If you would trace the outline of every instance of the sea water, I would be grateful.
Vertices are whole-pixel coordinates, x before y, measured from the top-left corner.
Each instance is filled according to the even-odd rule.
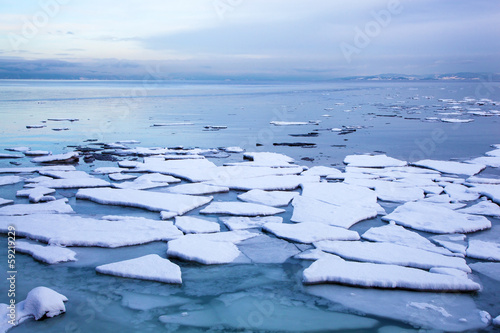
[[[342,161],[346,155],[361,153],[382,153],[411,162],[422,159],[463,160],[481,156],[495,143],[500,143],[500,115],[483,117],[467,114],[468,110],[500,111],[500,91],[498,83],[481,81],[459,82],[430,81],[396,82],[265,83],[132,81],[24,81],[0,81],[0,149],[21,146],[61,153],[94,141],[109,143],[124,140],[138,140],[141,147],[161,147],[210,148],[238,146],[248,151],[273,151],[293,157],[298,164],[310,167],[316,165],[343,167]],[[471,277],[480,282],[486,292],[469,295],[370,290],[343,286],[307,287],[301,284],[302,272],[311,262],[290,259],[280,264],[264,264],[207,266],[177,261],[182,269],[184,283],[180,286],[100,275],[95,272],[95,266],[154,253],[165,256],[167,243],[157,242],[150,244],[112,249],[92,248],[76,248],[78,261],[53,265],[42,264],[25,255],[17,254],[17,302],[21,301],[32,288],[43,285],[68,296],[66,315],[39,322],[27,321],[11,332],[123,332],[272,331],[326,332],[333,331],[394,332],[411,331],[412,327],[404,323],[408,312],[395,309],[384,310],[384,305],[405,297],[466,309],[474,306],[495,316],[500,314],[498,281],[475,272]],[[102,205],[75,199],[75,190],[58,191],[57,197],[67,197],[74,210],[80,215],[130,215],[158,219],[158,214],[138,209]],[[16,198],[15,194],[23,184],[0,186],[0,197],[27,204],[27,199]],[[371,227],[384,225],[380,218],[357,223],[352,229],[361,233]],[[78,169],[89,171],[101,166],[116,166],[116,162],[96,161],[87,164],[81,160]],[[493,228],[485,233],[487,238],[499,240],[499,220],[492,218]],[[19,162],[23,167],[32,165],[28,158],[18,160],[0,159],[0,167],[10,167],[12,162]],[[5,274],[2,270],[0,303],[8,303]],[[7,238],[1,236],[0,262],[7,263]],[[236,192],[215,195],[215,200],[236,200]],[[307,125],[275,126],[271,122],[313,122]],[[444,123],[441,118],[474,119],[467,123]],[[489,168],[483,174],[499,177],[499,169]],[[308,143],[308,148],[287,146],[282,143]],[[383,205],[389,213],[396,205],[387,203]],[[290,219],[292,208],[288,207],[283,219]],[[234,154],[228,159],[238,162],[242,157]],[[468,97],[475,102],[454,103]],[[42,125],[46,127],[28,129],[26,125]],[[220,166],[226,159],[212,159]],[[483,105],[475,103],[482,99],[490,100]],[[228,126],[215,131],[210,126]],[[187,214],[198,216],[199,208]],[[331,129],[351,129],[340,133]]]

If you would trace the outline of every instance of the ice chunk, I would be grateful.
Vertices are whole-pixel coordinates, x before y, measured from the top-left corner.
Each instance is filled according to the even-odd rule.
[[[398,207],[391,213],[381,218],[386,221],[394,221],[398,224],[418,230],[435,233],[468,233],[491,228],[491,222],[483,216],[478,216],[466,214],[458,213],[448,208],[435,204],[423,202],[408,202],[403,205]]]
[[[339,170],[335,168],[331,167],[321,166],[315,166],[301,173],[301,175],[308,176],[320,176],[343,177],[343,173]]]
[[[378,325],[378,321],[370,318],[325,310],[299,300],[292,299],[292,301],[269,293],[265,294],[257,294],[240,293],[236,294],[225,294],[213,300],[201,309],[178,313],[171,313],[159,317],[160,321],[171,327],[176,324],[188,327],[187,331],[197,331],[194,327],[206,330],[217,328],[222,331],[271,332],[321,332],[368,331]]]
[[[291,201],[298,193],[294,192],[276,191],[266,191],[255,189],[242,194],[238,195],[238,199],[243,201],[255,203],[262,204],[275,207],[287,206]]]
[[[370,208],[377,208],[377,196],[375,192],[367,188],[359,186],[340,183],[329,183],[323,182],[321,183],[305,183],[301,185],[302,189],[302,196],[312,198],[335,205],[341,206],[348,205],[364,206]]]
[[[126,189],[119,189],[101,188],[99,189],[82,189],[78,191],[76,195],[77,199],[85,199],[104,204],[127,206],[141,208],[153,211],[167,211],[174,212],[181,215],[191,210],[209,203],[212,199],[212,197],[193,196],[168,193],[152,192],[140,190]]]
[[[387,242],[406,246],[420,249],[445,255],[450,256],[458,256],[445,248],[436,246],[427,239],[415,232],[405,229],[404,227],[393,224],[389,224],[381,227],[373,227],[366,231],[362,236],[363,239],[376,242]]]
[[[397,290],[363,289],[337,285],[317,285],[306,287],[306,291],[314,295],[325,298],[336,304],[343,305],[352,311],[364,313],[369,315],[387,318],[406,323],[415,327],[433,331],[437,330],[449,332],[480,331],[488,326],[482,319],[482,312],[477,308],[473,298],[469,295],[453,293],[432,293]],[[406,332],[401,327],[391,332],[396,333]],[[409,305],[413,303],[423,305],[417,307]],[[426,306],[422,304],[428,304],[434,306]],[[442,314],[452,314],[448,316]]]
[[[445,173],[456,174],[460,174],[472,176],[482,171],[485,167],[485,165],[466,163],[451,161],[447,161],[433,160],[428,159],[412,163],[416,166],[432,169]]]
[[[442,122],[451,123],[467,123],[472,122],[475,120],[473,119],[469,119],[451,118],[442,118],[440,119]]]
[[[268,206],[257,204],[252,203],[232,202],[214,202],[200,211],[201,214],[222,214],[242,216],[262,216],[273,215],[285,212],[285,210]]]
[[[487,197],[497,204],[500,204],[500,185],[478,185],[473,188],[473,190]]]
[[[126,170],[126,169],[115,167],[99,167],[101,168],[97,168],[92,171],[93,174],[102,175],[117,173],[121,173],[121,172]]]
[[[211,233],[220,231],[220,226],[217,222],[212,222],[202,219],[189,216],[177,216],[175,219],[175,226],[185,233]]]
[[[0,198],[0,206],[7,205],[5,204],[10,204],[14,202],[13,200],[5,199],[4,198]]]
[[[272,176],[267,176],[247,178],[237,178],[221,179],[214,181],[208,181],[206,184],[220,186],[226,186],[234,190],[249,191],[247,190],[257,189],[269,191],[285,191],[294,190],[300,186],[301,184],[313,182],[319,182],[320,178],[317,176],[302,176],[290,175],[278,176],[270,175]]]
[[[9,173],[32,173],[41,171],[46,170],[70,171],[72,171],[76,170],[74,166],[69,166],[53,165],[55,166],[33,167],[20,167],[4,168],[0,168],[0,174]]]
[[[344,163],[352,167],[373,167],[377,168],[390,167],[397,167],[406,166],[407,162],[393,158],[389,157],[384,154],[379,155],[349,155],[344,158]]]
[[[478,263],[474,263],[470,264],[470,266],[473,270],[474,271],[478,272],[494,280],[500,282],[500,263],[494,262],[476,262]]]
[[[30,215],[31,214],[61,214],[74,213],[72,207],[67,203],[68,199],[65,198],[46,203],[30,204],[16,204],[3,207],[0,208],[0,216]]]
[[[457,210],[457,212],[468,214],[480,215],[491,216],[496,218],[500,218],[500,207],[496,204],[488,200],[483,200],[485,201],[481,201],[476,204],[469,207]]]
[[[36,244],[29,243],[19,239],[16,243],[16,251],[22,253],[26,253],[30,255],[35,259],[49,264],[53,264],[70,261],[76,261],[75,257],[76,253],[69,249],[62,247],[53,245],[47,246]]]
[[[467,257],[491,261],[500,261],[500,244],[498,243],[490,242],[477,239],[469,239],[468,247],[466,251]]]
[[[357,203],[352,203],[348,205],[335,205],[309,197],[303,196],[296,196],[292,202],[294,209],[291,221],[296,222],[317,222],[342,227],[347,229],[360,221],[376,217],[378,213],[376,209],[367,207]]]
[[[152,188],[168,186],[170,183],[174,183],[181,182],[181,180],[177,178],[170,176],[157,173],[152,173],[154,174],[149,174],[143,175],[137,178],[130,182],[124,182],[112,185],[116,188],[143,190]]]
[[[485,157],[480,157],[467,161],[469,163],[484,165],[497,168],[500,167],[500,157],[491,157],[483,156]]]
[[[191,240],[196,241],[197,239],[206,240],[217,242],[230,242],[234,244],[237,244],[245,240],[255,237],[259,235],[258,233],[251,232],[244,230],[237,230],[235,231],[220,232],[214,233],[192,234],[187,235]]]
[[[344,228],[327,225],[322,223],[308,222],[301,223],[294,224],[272,223],[268,223],[264,225],[263,229],[268,232],[272,233],[278,237],[301,243],[311,243],[323,240],[341,240],[352,241],[359,240],[359,235],[357,232],[344,229]]]
[[[472,176],[466,179],[467,183],[472,184],[491,184],[500,185],[500,179],[496,178],[485,178],[474,176]]]
[[[445,186],[444,190],[450,197],[452,201],[471,201],[476,200],[479,198],[479,194],[472,189],[469,189],[468,187],[458,184],[450,184]]]
[[[430,237],[430,240],[442,246],[455,253],[465,256],[467,247],[466,236],[462,234],[452,234],[450,235],[442,235],[434,236]]]
[[[221,149],[224,151],[230,153],[242,153],[246,150],[240,147],[234,146],[232,147],[226,147]]]
[[[142,172],[159,173],[181,178],[186,179],[193,182],[198,181],[204,181],[210,179],[210,173],[211,169],[217,169],[216,165],[206,159],[191,159],[177,160],[151,159],[144,163],[138,164],[135,168],[127,170],[127,172]],[[197,179],[198,177],[202,179]]]
[[[208,265],[211,264],[223,264],[233,262],[241,253],[233,243],[226,241],[217,241],[209,240],[199,237],[192,237],[191,235],[187,235],[168,242],[168,246],[167,255],[170,257],[177,257],[189,261],[193,261]]]
[[[25,152],[30,150],[31,149],[30,147],[20,146],[18,147],[13,147],[4,149],[8,151],[19,152]]]
[[[232,217],[220,217],[219,219],[227,226],[229,230],[240,230],[245,229],[260,228],[267,223],[282,223],[284,218],[277,216],[255,217],[246,217],[234,216]]]
[[[39,172],[41,175],[59,179],[77,179],[88,178],[92,178],[96,178],[92,176],[83,171],[67,171],[47,170],[40,170]]]
[[[304,251],[294,256],[295,259],[310,260],[316,261],[317,260],[325,258],[329,258],[339,260],[345,260],[340,257],[329,253],[327,253],[318,249],[310,249],[305,251]]]
[[[34,184],[30,183],[25,185],[25,187],[44,187],[58,189],[71,189],[86,188],[107,187],[111,185],[110,183],[101,179],[97,178],[71,178],[67,179],[54,179],[42,181]]]
[[[30,201],[30,202],[37,203],[44,200],[44,198],[47,194],[51,194],[57,192],[55,191],[57,190],[39,186],[41,187],[37,187],[30,189],[26,189],[17,191],[16,196],[21,197],[28,197]]]
[[[467,278],[462,278],[443,274],[433,273],[418,269],[387,264],[363,263],[337,260],[328,258],[317,260],[303,272],[303,282],[307,284],[330,283],[337,283],[356,286],[396,289],[402,289],[436,291],[475,291],[480,289],[480,285]]]
[[[21,158],[24,156],[20,155],[10,154],[6,154],[0,153],[0,159],[14,159]]]
[[[498,316],[492,320],[492,324],[496,326],[500,326],[500,315]]]
[[[229,192],[229,188],[228,187],[209,185],[201,183],[192,183],[188,184],[183,184],[168,188],[166,192],[172,193],[192,195],[202,195],[218,193],[222,193]]]
[[[275,166],[285,165],[294,162],[294,159],[288,156],[282,154],[271,152],[247,152],[243,154],[244,158],[257,163],[260,165]]]
[[[69,300],[63,295],[58,293],[53,290],[46,287],[38,287],[31,290],[28,294],[25,300],[19,303],[17,317],[19,323],[24,317],[33,316],[37,320],[41,319],[44,317],[50,318],[58,315],[66,311],[64,303]]]
[[[271,121],[270,124],[277,126],[285,126],[302,125],[310,125],[314,123],[306,122],[301,122],[283,121]]]
[[[399,184],[395,182],[379,182],[375,187],[375,191],[377,195],[378,199],[383,201],[396,202],[401,202],[416,201],[424,198],[424,192],[421,188],[415,187],[410,187]]]
[[[102,274],[105,274],[136,279],[149,280],[167,283],[178,284],[182,284],[181,271],[180,267],[169,260],[161,257],[156,254],[151,254],[136,258],[103,265],[96,267],[96,271]]]
[[[390,264],[425,269],[429,269],[433,267],[441,267],[454,268],[469,272],[471,271],[463,258],[454,257],[442,255],[437,253],[396,244],[383,242],[361,242],[339,241],[320,241],[314,243],[315,247],[321,250],[338,255],[346,259],[351,260],[384,264]]]
[[[162,220],[166,220],[171,219],[179,215],[176,212],[162,211],[160,212],[160,216]]]
[[[264,235],[259,235],[259,236],[251,238],[240,243],[238,245],[239,250],[250,259],[254,263],[264,263],[268,264],[273,263],[283,263],[289,258],[299,253],[300,251],[296,246],[286,241]]]
[[[8,225],[16,225],[16,235],[27,237],[45,242],[53,245],[72,246],[83,246],[116,247],[134,245],[157,241],[167,241],[182,236],[182,232],[175,227],[173,223],[146,219],[127,218],[116,221],[108,221],[63,214],[34,214],[36,215],[3,217],[0,221],[0,233],[8,233]]]
[[[131,180],[137,178],[137,176],[133,175],[118,173],[112,173],[108,174],[108,176],[111,180],[118,181]]]
[[[33,158],[31,161],[34,163],[74,163],[78,162],[79,158],[79,154],[76,152],[67,152],[69,153],[50,155]]]
[[[1,176],[0,179],[0,186],[5,185],[9,185],[18,183],[24,180],[24,178],[17,176]]]

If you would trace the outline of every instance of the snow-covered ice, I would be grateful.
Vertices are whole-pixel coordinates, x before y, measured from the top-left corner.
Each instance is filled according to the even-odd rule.
[[[442,118],[440,119],[442,122],[451,123],[469,123],[474,121],[474,119],[468,118],[470,119],[453,118]]]
[[[170,187],[167,190],[167,192],[172,193],[192,195],[202,195],[220,193],[224,193],[229,192],[230,188],[222,186],[209,185],[201,183],[189,183],[187,184],[183,184]]]
[[[313,198],[331,204],[341,206],[363,206],[369,208],[378,209],[377,196],[375,192],[365,187],[340,183],[330,183],[322,182],[320,183],[304,183],[301,185],[303,197]]]
[[[415,187],[411,187],[400,184],[396,182],[387,182],[383,181],[378,183],[375,187],[375,191],[379,200],[393,202],[401,202],[416,201],[424,198],[424,192],[421,188]]]
[[[71,246],[87,246],[110,247],[110,248],[142,244],[157,241],[167,241],[184,235],[170,222],[132,218],[126,218],[118,220],[109,220],[90,218],[64,214],[35,214],[35,215],[3,217],[0,221],[0,233],[7,233],[9,225],[16,225],[16,235],[38,240],[52,245]]]
[[[349,155],[344,158],[344,163],[352,167],[367,167],[376,168],[393,167],[397,167],[406,166],[407,162],[390,157],[384,154],[379,155]]]
[[[389,264],[424,269],[429,269],[433,267],[441,267],[454,268],[469,272],[471,271],[463,258],[448,256],[420,249],[392,243],[382,242],[372,242],[330,241],[320,241],[314,243],[315,247],[321,250],[338,255],[345,259],[382,264]]]
[[[457,255],[443,247],[437,246],[424,237],[415,232],[408,230],[401,226],[394,224],[390,224],[380,227],[372,227],[360,236],[364,239],[375,242],[386,242],[417,248],[428,251],[450,256],[455,256]]]
[[[483,184],[485,185],[478,185],[473,187],[473,190],[487,197],[493,201],[494,202],[500,205],[500,185],[489,185]]]
[[[18,167],[0,168],[0,174],[11,173],[32,173],[41,171],[46,170],[70,171],[72,171],[76,170],[74,166],[69,166],[53,165],[55,166],[51,166],[27,167]]]
[[[500,263],[496,262],[478,262],[470,264],[472,270],[480,273],[496,281],[500,282]]]
[[[21,197],[28,197],[30,202],[37,203],[45,200],[49,201],[51,200],[47,200],[45,196],[49,194],[55,193],[57,191],[54,189],[48,188],[40,186],[39,186],[29,189],[25,189],[17,191],[16,196]]]
[[[245,229],[260,228],[267,223],[283,223],[283,218],[279,216],[250,217],[232,216],[230,217],[220,217],[219,219],[226,225],[229,230],[240,230]]]
[[[217,222],[213,222],[198,218],[190,216],[177,216],[175,219],[175,226],[185,233],[212,233],[220,231],[220,226]]]
[[[61,199],[44,203],[30,204],[17,204],[6,206],[0,208],[0,216],[13,216],[20,215],[43,214],[61,214],[74,213],[72,207],[67,203],[68,199],[64,198]]]
[[[500,218],[500,206],[494,203],[489,200],[484,200],[466,208],[458,209],[457,212],[468,214],[491,216],[496,218]]]
[[[136,207],[154,211],[167,211],[174,212],[180,215],[210,202],[213,197],[193,196],[178,194],[155,192],[141,190],[125,189],[97,188],[99,189],[82,189],[78,191],[76,195],[77,199],[87,199],[102,204]]]
[[[298,194],[297,192],[275,191],[266,191],[255,189],[242,194],[238,195],[238,199],[247,202],[262,204],[275,207],[287,206],[291,201]]]
[[[431,273],[423,270],[395,265],[385,264],[365,263],[345,261],[327,258],[317,260],[303,272],[303,282],[307,284],[330,283],[337,283],[356,286],[396,289],[402,289],[436,291],[475,291],[480,289],[480,285],[466,278],[461,278],[444,274]]]
[[[111,173],[107,175],[111,180],[116,181],[120,181],[131,180],[137,178],[137,176],[129,174],[117,173]]]
[[[458,213],[450,209],[437,204],[422,202],[408,202],[396,208],[392,213],[381,218],[386,221],[394,221],[400,225],[418,230],[434,233],[469,233],[491,228],[491,221],[482,216]]]
[[[473,201],[478,199],[479,198],[479,194],[472,189],[469,189],[468,187],[458,184],[449,184],[445,186],[444,190],[450,197],[452,201]]]
[[[500,185],[500,178],[489,178],[474,176],[472,176],[466,179],[466,181],[467,183],[472,184],[493,184]]]
[[[31,183],[25,185],[25,187],[44,187],[56,189],[67,189],[90,188],[107,187],[111,185],[110,183],[102,179],[96,178],[70,178],[66,179],[54,179],[41,181],[35,184]]]
[[[164,187],[169,185],[170,183],[174,183],[181,182],[181,180],[177,178],[167,175],[156,173],[148,174],[136,178],[132,181],[128,182],[117,183],[113,184],[113,187],[123,189],[129,189],[142,190],[160,187]]]
[[[492,324],[496,326],[500,326],[500,315],[498,316],[492,320]]]
[[[258,236],[245,240],[238,244],[238,249],[254,263],[263,263],[268,264],[275,263],[273,264],[283,263],[291,257],[297,255],[300,251],[296,246],[284,240],[264,235],[258,235]]]
[[[44,246],[44,245],[29,243],[19,239],[16,243],[16,251],[21,253],[25,253],[31,255],[34,259],[50,264],[54,264],[62,262],[73,261],[77,260],[75,257],[76,253],[69,249],[62,247],[54,245]]]
[[[67,152],[69,153],[51,155],[36,157],[31,160],[34,163],[73,163],[78,162],[79,158],[79,154],[76,152]]]
[[[167,255],[170,257],[177,257],[189,261],[194,261],[199,263],[208,265],[213,264],[224,264],[233,262],[241,253],[235,245],[228,241],[216,241],[210,240],[200,237],[192,237],[192,235],[187,235],[168,242],[168,246]]]
[[[242,216],[263,216],[279,214],[284,212],[285,210],[273,207],[263,205],[259,204],[240,202],[212,202],[211,204],[204,208],[199,212],[202,214],[222,214]]]
[[[0,198],[0,206],[7,205],[5,204],[10,204],[14,202],[13,200],[5,199],[4,198]]]
[[[360,239],[359,235],[357,232],[334,226],[327,225],[322,223],[308,222],[301,223],[294,224],[274,223],[268,223],[263,226],[263,230],[271,233],[281,238],[301,243],[311,243],[323,240],[336,240],[355,241]]]
[[[301,173],[301,175],[306,176],[320,176],[343,177],[343,173],[338,169],[332,167],[320,166],[314,166],[309,169]]]
[[[433,160],[428,159],[426,160],[421,160],[412,164],[416,166],[427,168],[439,171],[445,173],[456,174],[460,174],[472,176],[482,171],[485,167],[485,165],[477,164],[465,163],[453,161],[449,161]]]
[[[105,274],[136,279],[149,280],[167,283],[178,284],[182,284],[181,271],[180,267],[169,260],[161,257],[156,254],[150,254],[141,257],[103,265],[96,267],[96,271],[102,274]]]
[[[224,178],[214,181],[208,181],[207,184],[212,185],[229,187],[230,189],[237,190],[248,191],[254,189],[258,189],[266,191],[289,191],[297,189],[301,184],[319,182],[320,178],[319,176],[308,176],[286,175],[281,176],[277,175],[269,175],[271,176],[266,176],[247,178],[234,178],[224,179]]]
[[[467,257],[491,261],[500,261],[500,243],[498,243],[476,239],[469,239],[468,246],[466,253]]]
[[[18,183],[24,180],[24,178],[17,176],[0,176],[0,186],[5,185],[10,185]]]
[[[430,240],[437,244],[438,244],[446,248],[452,252],[460,254],[462,256],[466,256],[466,250],[468,245],[466,240],[466,236],[462,234],[448,234],[450,235],[444,234],[446,235],[439,235],[430,237]]]
[[[68,171],[48,170],[40,170],[39,172],[41,175],[59,179],[77,179],[88,178],[92,178],[96,178],[92,176],[83,171],[75,170],[77,171]]]
[[[466,161],[469,163],[484,165],[492,167],[499,168],[500,166],[500,157],[494,157],[485,156],[481,157],[475,158],[471,160]]]

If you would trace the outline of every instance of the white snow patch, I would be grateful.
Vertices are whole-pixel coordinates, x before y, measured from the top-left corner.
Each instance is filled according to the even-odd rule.
[[[470,206],[471,207],[463,208],[456,211],[458,212],[468,214],[491,216],[496,218],[500,218],[500,207],[496,204],[492,202],[489,200],[483,200],[474,205]]]
[[[430,237],[430,240],[444,247],[453,252],[462,255],[460,256],[465,256],[466,254],[467,245],[466,236],[462,234],[452,234],[448,235],[442,235],[434,236]]]
[[[56,189],[69,189],[88,188],[107,187],[111,185],[110,183],[101,179],[97,178],[70,178],[66,179],[54,179],[41,181],[35,184],[31,183],[25,185],[25,187],[44,187]]]
[[[21,197],[28,197],[30,202],[37,203],[46,200],[46,195],[51,194],[56,192],[56,190],[54,189],[39,186],[36,187],[31,189],[26,189],[17,191],[16,196]]]
[[[2,198],[0,198],[0,206],[1,206],[13,203],[15,201],[11,200]]]

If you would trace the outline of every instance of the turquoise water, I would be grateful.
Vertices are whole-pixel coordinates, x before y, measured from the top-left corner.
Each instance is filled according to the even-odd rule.
[[[428,117],[454,117],[439,114],[453,112],[453,106],[439,99],[486,98],[500,102],[499,84],[492,82],[345,82],[325,83],[241,84],[213,82],[170,82],[138,81],[0,81],[0,150],[18,145],[59,153],[72,150],[86,140],[113,142],[120,140],[139,140],[141,147],[191,147],[210,148],[239,146],[249,151],[273,151],[292,156],[300,165],[337,165],[340,169],[346,154],[383,152],[393,157],[411,161],[427,158],[464,160],[483,155],[495,143],[500,143],[500,117],[459,116],[475,120],[469,123],[456,124],[424,120]],[[166,242],[114,249],[76,248],[78,262],[53,265],[42,264],[25,255],[17,255],[19,301],[34,287],[42,284],[68,296],[67,313],[59,317],[41,322],[27,321],[11,332],[116,332],[145,332],[168,331],[176,332],[219,331],[335,331],[370,332],[412,329],[403,321],[351,307],[339,298],[337,302],[316,296],[318,292],[301,284],[301,272],[311,263],[292,259],[282,264],[205,266],[180,261],[184,283],[179,286],[99,275],[94,271],[97,265],[153,253],[165,256]],[[475,272],[472,277],[482,283],[484,291],[462,298],[455,295],[428,294],[429,300],[448,302],[473,301],[477,307],[494,315],[500,314],[498,282]],[[158,220],[158,214],[138,209],[105,206],[74,199],[75,191],[58,191],[58,197],[67,197],[77,214],[99,216],[114,214],[142,216]],[[367,302],[376,299],[382,304],[403,295],[402,291],[386,291],[379,297],[363,289],[330,286],[336,292],[361,294]],[[28,200],[15,198],[15,192],[22,188],[21,184],[0,186],[0,197],[24,203]],[[305,121],[320,120],[319,125],[273,126],[270,121]],[[76,168],[87,171],[102,166],[116,166],[114,162],[97,161],[90,163],[81,162]],[[379,218],[356,224],[353,229],[360,232],[383,224]],[[32,165],[28,158],[17,160],[0,159],[0,167],[9,167],[14,160],[24,166]],[[179,314],[179,324],[163,324],[159,316]],[[355,132],[343,136],[330,130],[344,126],[356,126]],[[494,226],[485,236],[493,238],[500,236],[499,221],[491,218]],[[274,143],[315,143],[315,148],[278,146]],[[500,110],[500,105],[463,105],[467,108],[477,108],[481,110]],[[235,200],[236,193],[214,195],[215,200]],[[193,125],[153,127],[153,124],[187,122]],[[196,314],[189,324],[183,321],[182,313]],[[204,126],[228,126],[220,131],[207,131]],[[499,176],[499,169],[488,168],[483,174]],[[50,118],[78,118],[78,121],[49,121]],[[7,248],[6,237],[0,237],[1,248]],[[6,251],[0,251],[0,262],[6,262]],[[6,292],[1,292],[0,302],[8,302]],[[47,125],[38,129],[27,129],[27,125]],[[286,219],[291,216],[291,207],[282,216]],[[242,158],[235,154],[228,159],[237,161]],[[305,312],[313,326],[302,319]],[[318,136],[295,136],[317,132]],[[220,165],[229,160],[211,160]],[[396,205],[386,204],[389,213]],[[198,216],[199,209],[187,214]]]

